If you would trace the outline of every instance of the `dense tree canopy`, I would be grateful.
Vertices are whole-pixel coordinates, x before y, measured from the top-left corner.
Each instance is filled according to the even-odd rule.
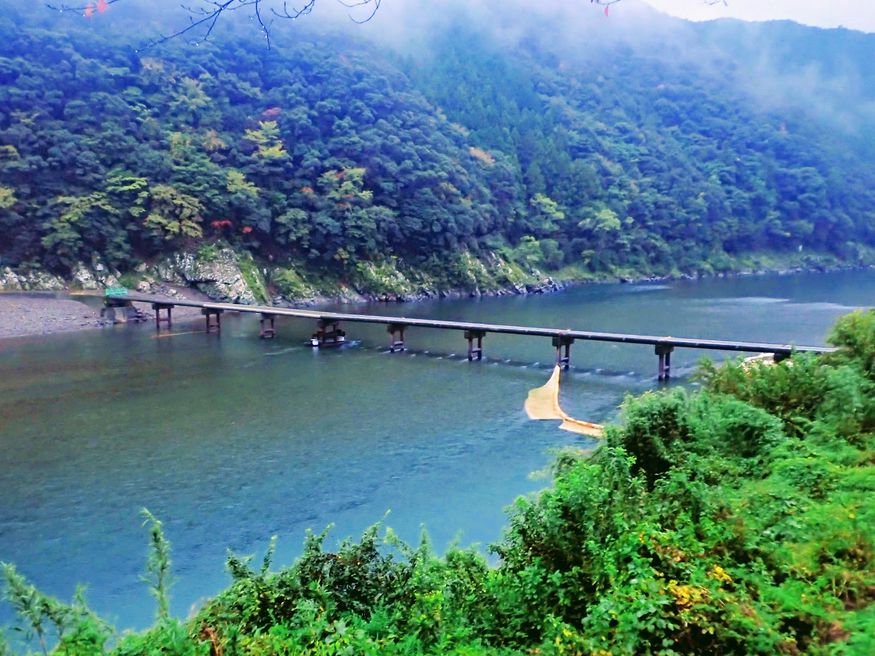
[[[98,258],[122,270],[160,254],[221,239],[264,258],[342,274],[363,262],[398,261],[409,267],[444,266],[458,256],[505,260],[544,271],[572,267],[581,272],[686,273],[730,269],[735,258],[751,252],[827,252],[844,261],[857,263],[874,243],[875,172],[857,165],[841,140],[801,114],[767,112],[721,81],[684,64],[672,65],[617,45],[595,65],[559,55],[533,40],[513,55],[482,34],[464,27],[436,40],[430,54],[409,60],[352,39],[308,34],[293,46],[266,51],[260,42],[243,38],[191,48],[176,40],[155,51],[136,53],[129,37],[104,35],[79,24],[60,34],[7,17],[0,24],[0,264],[16,267],[46,267],[59,272]]]

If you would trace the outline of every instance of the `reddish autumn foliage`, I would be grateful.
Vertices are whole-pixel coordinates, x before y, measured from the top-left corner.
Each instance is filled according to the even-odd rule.
[[[216,220],[209,223],[210,227],[216,230],[220,230],[226,227],[232,226],[232,222],[226,219],[224,220]]]
[[[276,119],[282,112],[282,108],[278,107],[272,107],[267,109],[262,113],[262,117],[267,120]]]
[[[242,233],[244,234],[248,234],[252,232],[253,230],[254,229],[250,226],[246,226],[242,228]]]

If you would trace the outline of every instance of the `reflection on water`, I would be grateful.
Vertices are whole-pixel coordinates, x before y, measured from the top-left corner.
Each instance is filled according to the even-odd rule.
[[[87,583],[93,607],[125,626],[145,626],[153,615],[152,603],[138,577],[143,568],[147,540],[137,512],[145,506],[163,519],[174,548],[174,612],[185,616],[192,604],[228,583],[222,568],[227,548],[244,553],[259,552],[274,534],[281,536],[277,562],[289,563],[300,548],[305,529],[335,524],[334,538],[356,534],[391,511],[387,521],[404,538],[415,541],[423,523],[440,549],[456,538],[485,545],[500,537],[506,503],[545,484],[527,476],[549,464],[549,448],[589,443],[546,422],[528,422],[522,407],[528,390],[547,381],[554,354],[549,339],[487,335],[483,363],[468,363],[461,333],[422,329],[407,331],[408,353],[388,354],[385,326],[347,326],[352,343],[341,349],[319,352],[303,346],[314,327],[304,320],[278,320],[279,338],[259,341],[256,318],[225,316],[221,338],[177,323],[174,337],[155,339],[151,326],[134,326],[36,339],[18,339],[0,343],[0,560],[11,561],[50,593],[69,598],[77,582]],[[550,296],[372,306],[369,312],[609,331],[820,344],[836,316],[873,298],[875,273],[857,272],[647,285],[597,285]],[[657,366],[652,347],[577,342],[572,351],[574,367],[562,384],[562,406],[571,416],[594,421],[614,418],[624,394],[653,388]],[[675,351],[674,371],[682,377],[692,371],[701,352]],[[1,609],[0,624],[9,618],[9,610]]]

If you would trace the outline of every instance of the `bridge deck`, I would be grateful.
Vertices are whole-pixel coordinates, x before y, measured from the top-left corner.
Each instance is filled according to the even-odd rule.
[[[332,312],[302,309],[196,301],[142,294],[131,293],[117,299],[146,303],[158,303],[164,305],[183,306],[217,310],[333,321],[352,322],[403,326],[528,336],[562,337],[580,340],[636,344],[670,347],[787,355],[793,352],[830,353],[837,349],[828,347],[756,342],[601,332],[539,327],[506,325],[407,317]]]

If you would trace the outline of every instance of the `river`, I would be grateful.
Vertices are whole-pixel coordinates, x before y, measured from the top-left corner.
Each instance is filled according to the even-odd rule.
[[[548,466],[551,448],[592,445],[588,439],[559,431],[553,422],[528,422],[522,408],[528,390],[547,381],[554,357],[549,338],[486,336],[484,362],[468,363],[461,333],[429,330],[408,331],[408,353],[388,354],[385,327],[348,325],[350,344],[339,350],[316,352],[304,344],[314,326],[303,320],[279,320],[276,340],[260,341],[255,317],[225,315],[221,337],[201,333],[201,324],[174,324],[175,336],[156,338],[152,325],[0,341],[0,561],[13,562],[44,590],[69,600],[77,583],[86,583],[91,606],[121,627],[143,628],[154,616],[154,603],[139,578],[144,569],[147,538],[139,512],[144,506],[162,519],[173,546],[173,612],[184,617],[197,602],[223,588],[229,580],[223,568],[227,548],[240,553],[262,553],[272,535],[279,535],[278,564],[288,564],[300,550],[305,530],[333,525],[329,546],[383,518],[404,538],[415,542],[424,524],[439,551],[454,540],[486,546],[500,538],[507,503],[548,483],[529,474]],[[555,295],[371,306],[368,311],[411,316],[682,336],[822,344],[835,318],[875,299],[875,271],[857,271],[650,284],[583,286]],[[596,421],[614,419],[624,395],[655,388],[656,360],[652,347],[578,342],[572,350],[574,368],[563,380],[562,403],[571,416]],[[674,355],[675,384],[686,384],[701,353],[679,350]],[[11,621],[10,609],[0,604],[0,625]]]

